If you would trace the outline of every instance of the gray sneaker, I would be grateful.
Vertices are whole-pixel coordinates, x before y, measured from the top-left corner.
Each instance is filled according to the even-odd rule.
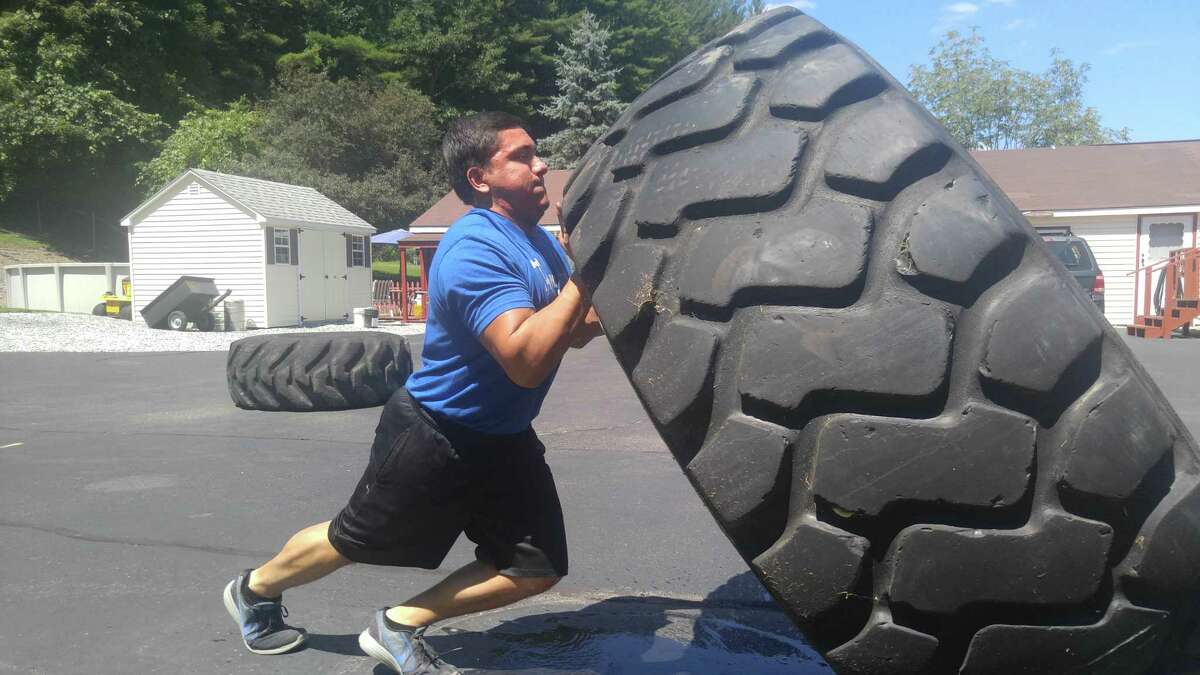
[[[251,570],[246,570],[226,586],[223,593],[224,604],[231,617],[238,623],[246,648],[253,653],[269,655],[287,652],[303,644],[306,638],[304,630],[287,625],[283,620],[287,615],[287,611],[280,600],[251,603],[243,592]]]
[[[426,628],[420,628],[412,632],[392,630],[388,628],[384,620],[385,608],[374,613],[370,626],[359,635],[359,645],[366,654],[403,675],[460,675],[460,671],[441,659],[433,649],[422,639]]]

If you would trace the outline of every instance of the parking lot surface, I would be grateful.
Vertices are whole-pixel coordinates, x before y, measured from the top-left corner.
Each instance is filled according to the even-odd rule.
[[[264,413],[236,409],[225,390],[224,353],[0,353],[0,643],[0,673],[368,673],[376,667],[356,646],[371,609],[401,601],[471,557],[471,544],[462,539],[439,572],[355,566],[286,595],[291,621],[312,633],[309,648],[294,654],[268,658],[247,653],[220,602],[220,589],[234,574],[271,556],[295,530],[336,514],[361,474],[380,409],[316,413]],[[550,593],[521,605],[440,625],[430,640],[454,664],[484,673],[830,673],[764,593],[702,506],[655,432],[606,346],[599,342],[567,357],[537,424],[565,506],[572,574]],[[1194,434],[1200,426],[1199,341],[1129,342]]]

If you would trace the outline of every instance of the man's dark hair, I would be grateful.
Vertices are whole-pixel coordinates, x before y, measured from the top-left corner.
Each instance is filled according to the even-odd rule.
[[[483,166],[495,151],[499,132],[509,129],[520,128],[528,132],[528,128],[522,119],[514,115],[497,111],[488,111],[456,119],[450,122],[442,143],[442,150],[450,183],[456,193],[465,204],[474,205],[475,193],[466,176],[467,169],[473,166]]]

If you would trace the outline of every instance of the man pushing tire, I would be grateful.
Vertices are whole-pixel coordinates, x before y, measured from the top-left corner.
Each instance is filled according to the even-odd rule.
[[[348,503],[334,519],[298,531],[272,560],[231,580],[224,590],[224,604],[240,628],[246,648],[258,654],[281,654],[303,645],[306,633],[285,623],[282,592],[323,577],[353,562],[436,569],[463,531],[477,545],[476,558],[424,592],[375,614],[358,640],[365,653],[400,673],[457,673],[422,640],[425,629],[436,621],[507,605],[548,590],[568,571],[563,517],[552,475],[544,460],[544,447],[531,427],[566,349],[583,345],[602,332],[589,301],[573,278],[569,252],[536,224],[549,204],[544,182],[547,169],[521,119],[491,111],[454,121],[442,142],[450,181],[457,195],[474,208],[453,224],[438,248],[430,270],[430,305],[421,366],[384,406],[366,469]]]

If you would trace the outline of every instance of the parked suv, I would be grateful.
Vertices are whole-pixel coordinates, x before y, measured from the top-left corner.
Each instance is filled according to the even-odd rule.
[[[1045,227],[1036,228],[1046,245],[1050,250],[1089,295],[1103,314],[1104,310],[1104,292],[1105,286],[1103,274],[1097,264],[1093,253],[1085,240],[1073,234],[1069,227]]]

